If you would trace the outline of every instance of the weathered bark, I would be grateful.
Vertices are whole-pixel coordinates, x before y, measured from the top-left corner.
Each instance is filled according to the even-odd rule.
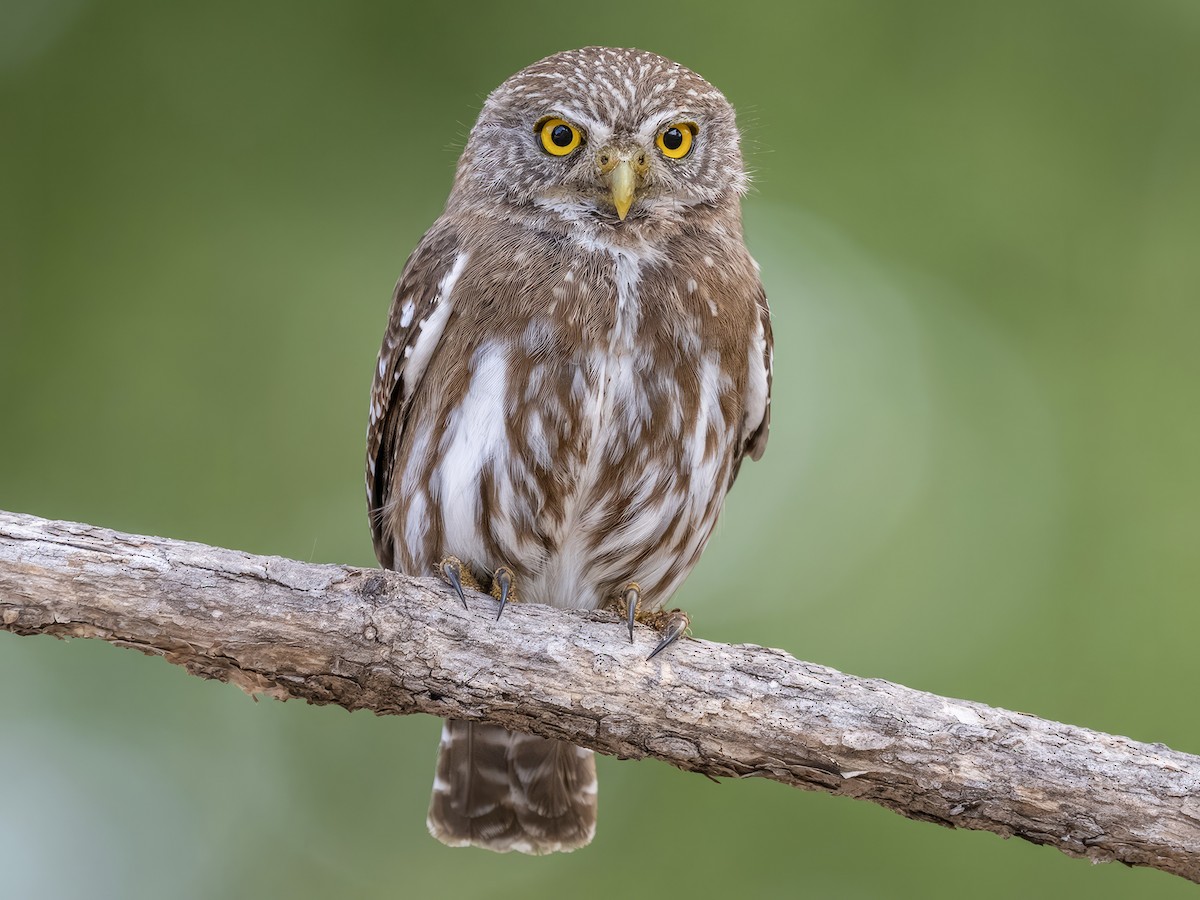
[[[469,611],[438,581],[342,566],[310,564],[0,511],[0,628],[14,633],[95,638],[163,657],[202,677],[230,682],[249,692],[390,714],[422,712],[458,719],[482,719],[627,758],[655,757],[682,769],[729,777],[761,776],[803,788],[868,799],[911,818],[1017,836],[1076,856],[1153,867],[1200,882],[1200,757],[1026,715],[920,692],[881,680],[857,678],[762,647],[684,640],[650,662],[644,658],[658,636],[642,627],[631,646],[614,615],[516,604],[496,623],[493,599],[472,594]]]

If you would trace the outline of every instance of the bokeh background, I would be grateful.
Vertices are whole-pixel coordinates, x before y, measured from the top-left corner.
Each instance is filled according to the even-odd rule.
[[[394,278],[446,197],[457,152],[486,92],[518,68],[556,50],[593,43],[642,46],[676,58],[720,85],[738,107],[756,187],[745,203],[746,229],[774,304],[777,346],[773,434],[765,460],[745,468],[708,554],[679,597],[704,638],[769,644],[841,669],[1200,752],[1200,602],[1200,6],[1192,0],[966,3],[955,0],[777,2],[422,4],[280,0],[167,4],[146,0],[3,0],[0,20],[0,508],[316,561],[373,565],[360,482],[367,393]],[[438,722],[252,700],[155,660],[100,644],[0,636],[0,895],[10,898],[540,896],[960,897],[1143,897],[1194,896],[1194,887],[1157,872],[1089,865],[1043,848],[911,822],[869,805],[757,782],[715,784],[656,763],[601,760],[601,831],[587,851],[540,860],[443,849],[423,829]]]

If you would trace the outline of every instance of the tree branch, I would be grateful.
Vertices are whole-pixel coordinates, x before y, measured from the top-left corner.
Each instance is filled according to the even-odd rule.
[[[251,693],[391,714],[427,713],[456,719],[485,719],[516,730],[567,740],[622,758],[655,757],[685,770],[730,777],[764,776],[793,786],[870,800],[911,818],[1016,836],[1089,859],[1148,866],[1200,882],[1200,757],[966,701],[950,699],[796,660],[780,650],[686,639],[652,662],[645,658],[657,635],[641,628],[632,647],[610,613],[560,610],[529,604],[510,607],[496,623],[492,598],[472,595],[468,612],[439,581],[387,572],[295,561],[0,512],[0,628],[14,633],[97,638],[164,658],[198,676],[230,682]]]

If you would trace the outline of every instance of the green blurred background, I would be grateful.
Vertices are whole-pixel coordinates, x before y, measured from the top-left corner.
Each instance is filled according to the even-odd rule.
[[[765,460],[745,468],[708,554],[679,597],[703,638],[768,644],[841,669],[1199,752],[1200,564],[1200,5],[1192,0],[1145,2],[752,2],[455,4],[2,0],[0,33],[0,508],[310,560],[373,565],[360,479],[369,384],[392,285],[408,252],[441,209],[463,139],[487,91],[525,64],[560,49],[601,42],[663,52],[706,75],[737,104],[756,181],[745,222],[776,312],[774,433]],[[1043,848],[908,821],[873,806],[758,782],[715,784],[657,763],[601,760],[601,830],[589,850],[542,860],[441,848],[423,829],[438,723],[251,700],[236,690],[105,644],[0,636],[0,894],[6,898],[539,896],[708,895],[870,897],[1056,896],[1194,896],[1194,887],[1157,872],[1089,865]]]

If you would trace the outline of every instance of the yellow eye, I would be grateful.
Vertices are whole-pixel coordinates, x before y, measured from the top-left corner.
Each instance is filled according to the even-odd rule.
[[[540,121],[536,127],[540,134],[540,140],[543,148],[549,153],[556,156],[564,156],[569,154],[577,148],[582,142],[582,136],[579,130],[562,119],[555,117],[550,117]]]
[[[698,129],[694,123],[685,122],[671,124],[657,136],[656,143],[663,155],[672,159],[681,159],[689,153],[692,145],[693,138]]]

